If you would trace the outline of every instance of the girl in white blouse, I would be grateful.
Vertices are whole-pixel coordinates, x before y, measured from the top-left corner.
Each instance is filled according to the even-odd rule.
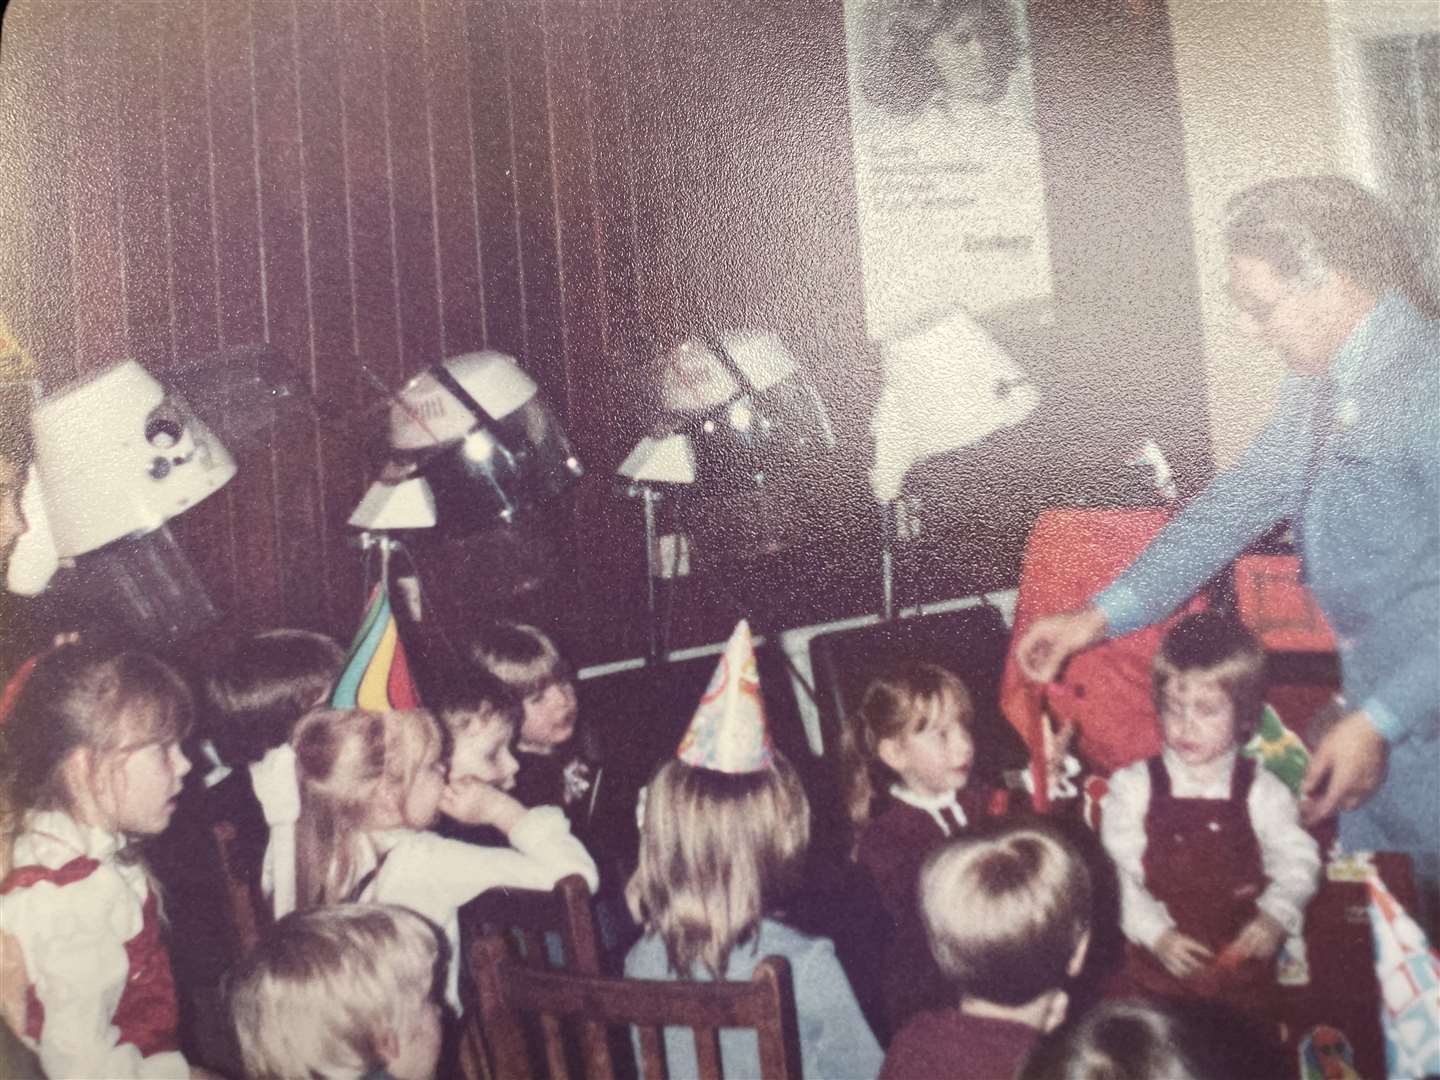
[[[132,841],[165,831],[190,765],[179,745],[192,720],[190,695],[177,673],[147,654],[65,644],[27,665],[6,690],[11,715],[0,715],[0,763],[4,763],[0,823],[0,957],[0,1013],[51,1077],[185,1077],[208,1074],[192,1069],[179,1051],[177,1003],[169,956],[162,941],[158,897]]]
[[[379,713],[321,708],[301,719],[292,738],[299,786],[299,813],[295,829],[295,895],[298,908],[347,901],[399,904],[426,916],[444,931],[451,945],[446,998],[457,1013],[461,1011],[458,989],[459,947],[458,909],[479,894],[497,886],[546,891],[567,874],[581,874],[593,892],[599,884],[594,860],[570,831],[568,820],[558,807],[525,808],[498,786],[513,781],[513,769],[500,773],[492,782],[478,776],[448,785],[440,729],[430,713],[421,711]],[[429,831],[441,811],[466,824],[491,825],[509,837],[509,848],[482,847],[443,837]],[[506,746],[514,733],[509,718],[496,712],[488,719],[496,745]],[[271,878],[284,870],[272,864]]]

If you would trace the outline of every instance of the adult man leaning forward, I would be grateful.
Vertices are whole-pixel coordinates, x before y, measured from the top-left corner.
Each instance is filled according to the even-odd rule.
[[[1234,196],[1227,208],[1229,287],[1234,302],[1261,340],[1276,349],[1288,368],[1273,415],[1237,463],[1221,473],[1161,532],[1134,564],[1085,608],[1040,619],[1020,640],[1017,660],[1030,679],[1051,681],[1069,655],[1109,636],[1118,636],[1163,618],[1275,523],[1288,518],[1297,538],[1305,579],[1338,639],[1343,691],[1342,716],[1315,747],[1300,806],[1307,824],[1340,812],[1340,842],[1349,850],[1399,850],[1411,854],[1422,889],[1432,904],[1440,874],[1440,379],[1440,310],[1420,274],[1405,236],[1380,201],[1360,186],[1336,176],[1266,181]]]

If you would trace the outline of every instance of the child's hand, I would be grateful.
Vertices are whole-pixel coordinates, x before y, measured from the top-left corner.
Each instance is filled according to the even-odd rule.
[[[525,807],[512,796],[477,778],[468,777],[450,781],[442,794],[440,806],[441,812],[462,824],[479,826],[488,825],[499,829],[507,835],[525,813]]]
[[[1179,979],[1190,978],[1201,973],[1215,958],[1214,953],[1201,942],[1173,928],[1161,935],[1154,948],[1154,953],[1168,972]]]
[[[1284,928],[1271,916],[1262,912],[1242,929],[1235,939],[1223,949],[1217,961],[1217,966],[1237,967],[1250,960],[1269,961],[1277,952],[1287,936]]]

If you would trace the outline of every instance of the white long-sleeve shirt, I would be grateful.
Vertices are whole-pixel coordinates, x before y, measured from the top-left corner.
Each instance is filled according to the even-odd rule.
[[[450,948],[446,998],[458,1014],[462,1010],[458,992],[460,938],[458,911],[465,903],[491,888],[502,887],[541,891],[551,889],[560,879],[574,873],[582,874],[593,893],[599,885],[595,862],[578,839],[571,834],[568,819],[559,807],[543,806],[528,810],[510,833],[511,848],[485,847],[443,837],[427,831],[389,830],[369,833],[377,858],[383,856],[383,864],[359,897],[362,901],[393,903],[408,907],[431,920],[445,932]],[[369,868],[361,866],[356,879],[362,878]]]
[[[1260,848],[1263,871],[1269,883],[1256,902],[1259,910],[1271,916],[1292,936],[1302,932],[1305,908],[1317,889],[1320,864],[1318,845],[1299,823],[1297,800],[1283,782],[1259,765],[1247,799],[1248,815]],[[1121,888],[1121,923],[1127,939],[1152,950],[1162,935],[1176,925],[1165,905],[1146,889],[1143,862],[1147,841],[1145,823],[1152,789],[1146,761],[1138,761],[1113,773],[1101,805],[1101,840],[1118,871]],[[1161,752],[1175,798],[1228,799],[1237,755],[1233,751],[1204,768],[1192,769],[1168,749]]]
[[[44,1009],[44,1022],[35,1050],[46,1075],[54,1077],[188,1078],[191,1072],[182,1053],[166,1052],[143,1056],[133,1043],[120,1041],[122,1034],[112,1021],[131,972],[125,944],[141,932],[149,886],[143,867],[115,859],[126,842],[124,835],[80,824],[61,811],[29,813],[14,846],[13,866],[58,870],[80,857],[100,864],[84,876],[62,885],[48,880],[13,888],[0,897],[0,930],[18,945],[28,980]]]

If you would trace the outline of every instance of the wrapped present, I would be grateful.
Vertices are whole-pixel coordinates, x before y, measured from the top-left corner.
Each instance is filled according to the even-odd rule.
[[[1304,743],[1295,732],[1286,726],[1275,709],[1267,704],[1263,710],[1259,728],[1242,750],[1243,754],[1254,759],[1284,782],[1298,798],[1301,784],[1309,766],[1310,755]]]
[[[1440,953],[1431,945],[1424,932],[1396,898],[1379,875],[1369,878],[1369,915],[1374,939],[1376,971],[1382,994],[1381,1024],[1385,1038],[1388,1077],[1394,1078],[1416,1078],[1440,1075]]]

